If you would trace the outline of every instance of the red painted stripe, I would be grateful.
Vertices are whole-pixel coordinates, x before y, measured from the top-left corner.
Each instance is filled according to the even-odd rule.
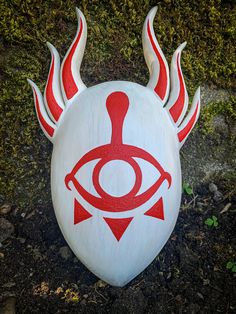
[[[180,88],[178,97],[176,101],[169,111],[175,123],[178,120],[182,112],[184,107],[185,95],[185,89],[183,80],[183,76],[180,69],[180,53],[178,53],[177,58],[177,63],[178,77],[180,85]]]
[[[184,140],[191,130],[196,120],[197,112],[198,112],[199,102],[198,102],[195,110],[194,113],[191,118],[187,124],[178,134],[179,143],[180,142],[182,142]]]
[[[77,37],[65,61],[63,67],[62,72],[62,76],[63,84],[65,92],[67,99],[71,99],[78,91],[78,88],[74,80],[72,73],[72,59],[75,51],[80,40],[81,35],[83,30],[83,25],[81,17],[80,19],[80,23],[79,32]]]
[[[158,59],[160,66],[160,70],[158,80],[154,90],[161,99],[162,100],[163,100],[166,94],[167,86],[167,70],[164,62],[162,57],[155,44],[152,36],[150,28],[150,23],[148,19],[147,30],[148,36],[151,43],[153,49]]]
[[[46,88],[46,97],[48,106],[52,115],[57,122],[62,112],[62,110],[60,106],[58,104],[54,96],[53,89],[53,85],[54,67],[54,55],[52,58],[52,63],[49,74],[48,82]]]
[[[41,112],[40,108],[37,94],[34,88],[34,93],[35,99],[36,109],[38,116],[40,122],[43,127],[48,134],[48,135],[52,137],[54,133],[54,128],[51,127],[45,120]]]

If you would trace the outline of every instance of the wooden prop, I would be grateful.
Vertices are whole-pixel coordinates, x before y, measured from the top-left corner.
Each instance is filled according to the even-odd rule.
[[[186,43],[179,46],[173,55],[170,72],[166,60],[154,34],[153,20],[158,8],[154,7],[149,13],[143,26],[143,46],[145,59],[150,73],[150,79],[146,87],[131,82],[121,81],[113,81],[86,88],[80,77],[80,67],[86,43],[87,29],[85,18],[81,11],[77,8],[78,24],[78,31],[61,65],[58,51],[48,42],[52,57],[48,79],[43,98],[38,88],[32,81],[28,80],[33,90],[35,105],[39,122],[44,133],[53,144],[53,150],[51,166],[51,182],[52,198],[56,216],[63,235],[76,256],[96,275],[112,285],[123,286],[145,269],[157,255],[165,244],[174,228],[179,210],[181,198],[181,171],[179,151],[198,119],[200,107],[200,89],[196,91],[191,108],[187,114],[188,98],[180,63],[181,53]]]

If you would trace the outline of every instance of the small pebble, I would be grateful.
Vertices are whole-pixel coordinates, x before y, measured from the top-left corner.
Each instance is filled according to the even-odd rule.
[[[107,283],[102,280],[98,280],[95,284],[94,286],[97,288],[103,288],[107,286]]]
[[[217,190],[218,192],[218,190],[217,186],[213,183],[210,183],[209,186],[209,190],[211,193],[215,193]]]
[[[197,291],[197,295],[200,299],[204,300],[204,298],[202,294],[198,292]]]
[[[7,204],[4,204],[4,205],[0,207],[0,214],[4,215],[10,212],[11,210],[11,205]]]
[[[210,280],[208,279],[203,279],[203,285],[206,286],[210,284]]]
[[[83,306],[87,304],[85,303],[87,303],[85,299],[84,299],[79,303]]]
[[[0,252],[0,259],[3,259],[5,255],[3,254],[5,253]]]
[[[222,201],[223,197],[223,195],[220,191],[216,191],[214,194],[213,199],[217,204],[219,202]]]
[[[59,253],[63,259],[67,260],[72,257],[72,253],[69,247],[68,246],[64,246],[59,249]]]
[[[19,238],[19,242],[22,244],[24,244],[26,241],[26,239],[24,238]]]

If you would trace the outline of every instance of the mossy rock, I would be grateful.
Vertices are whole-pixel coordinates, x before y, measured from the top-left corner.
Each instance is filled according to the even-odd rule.
[[[1,144],[0,148],[2,165],[1,169],[0,194],[2,199],[15,203],[21,207],[26,206],[31,207],[50,202],[49,172],[50,166],[51,146],[41,132],[36,119],[30,87],[27,85],[26,78],[32,78],[39,86],[43,90],[46,80],[50,59],[50,55],[45,44],[47,40],[54,44],[63,57],[75,34],[77,26],[75,7],[78,6],[85,14],[88,25],[88,41],[82,68],[82,77],[88,86],[104,81],[120,79],[134,81],[145,85],[149,77],[144,60],[141,42],[142,27],[146,14],[156,3],[155,1],[139,0],[132,1],[128,0],[115,1],[85,0],[81,1],[19,0],[10,1],[4,0],[0,3],[1,12],[0,33],[2,37],[0,64],[1,68],[1,98],[0,121]],[[232,1],[222,1],[216,0],[206,1],[202,0],[186,1],[162,0],[158,5],[158,11],[155,21],[154,26],[157,37],[169,62],[174,51],[180,43],[186,40],[188,44],[183,55],[182,65],[186,80],[187,86],[191,96],[198,85],[211,82],[223,88],[231,89],[236,87],[235,74],[235,46],[232,41],[235,36],[235,7]]]
[[[227,129],[227,127],[232,130],[231,134],[234,139],[236,135],[232,129],[234,129],[236,122],[236,98],[234,95],[230,95],[228,100],[224,101],[213,101],[209,103],[203,108],[202,113],[202,127],[203,127],[206,134],[212,133],[218,130],[216,130],[216,126],[214,122],[216,122],[216,118],[222,117],[224,120],[221,124],[226,126]]]

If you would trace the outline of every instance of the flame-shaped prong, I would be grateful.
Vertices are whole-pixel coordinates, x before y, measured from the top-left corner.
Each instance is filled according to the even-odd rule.
[[[35,107],[38,119],[42,129],[47,138],[52,142],[53,142],[53,138],[56,127],[54,123],[52,122],[48,116],[47,112],[44,105],[43,98],[43,97],[39,89],[35,83],[29,79],[28,78],[28,82],[31,86],[33,91]]]
[[[63,100],[60,87],[60,59],[59,54],[54,46],[48,42],[47,41],[47,45],[50,50],[51,54],[51,63],[47,82],[44,95],[44,100],[45,106],[52,121],[56,123],[59,119],[62,113],[65,106]]]
[[[159,97],[164,105],[166,103],[169,93],[169,69],[168,64],[164,55],[156,39],[153,27],[153,21],[157,11],[157,7],[153,7],[150,11],[147,16],[144,24],[142,38],[143,45],[144,55],[150,74],[150,79],[147,86],[152,89]]]
[[[85,18],[82,12],[77,8],[76,9],[78,20],[78,26],[77,33],[74,40],[71,45],[62,63],[61,72],[61,87],[66,106],[70,100],[77,94],[82,92],[86,87],[81,79],[80,72],[80,68],[83,56],[86,43],[87,35],[87,27]]]
[[[186,42],[183,42],[177,49],[174,54],[172,58],[171,67],[171,90],[169,99],[167,104],[165,108],[169,111],[171,117],[176,125],[177,126],[181,123],[186,113],[188,106],[188,95],[185,84],[181,68],[180,61],[181,57],[181,53],[185,46],[186,46]]]
[[[186,117],[178,128],[178,133],[177,133],[180,144],[180,148],[181,148],[187,138],[194,126],[198,119],[200,111],[200,86],[195,93],[193,100],[193,102],[190,110]]]

